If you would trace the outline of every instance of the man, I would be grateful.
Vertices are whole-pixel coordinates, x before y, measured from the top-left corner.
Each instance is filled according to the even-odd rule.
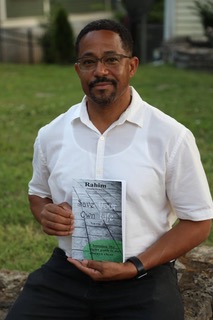
[[[213,207],[208,185],[193,136],[189,130],[173,119],[143,101],[135,89],[129,86],[129,82],[136,72],[138,65],[138,57],[132,57],[132,41],[128,31],[121,25],[111,20],[99,20],[88,24],[80,33],[76,42],[77,61],[75,67],[85,94],[83,100],[40,130],[34,146],[33,176],[29,186],[29,199],[32,212],[46,234],[58,236],[58,246],[47,263],[30,275],[21,294],[8,315],[7,320],[80,319],[94,319],[98,315],[102,319],[115,320],[120,319],[125,320],[180,320],[184,318],[181,298],[178,288],[174,260],[202,242],[209,236],[213,214]],[[72,212],[72,178],[110,179],[127,180],[126,231],[126,263],[93,261],[89,260],[79,261],[72,259],[71,254],[72,233],[75,225],[75,218]],[[178,217],[180,222],[171,227]]]

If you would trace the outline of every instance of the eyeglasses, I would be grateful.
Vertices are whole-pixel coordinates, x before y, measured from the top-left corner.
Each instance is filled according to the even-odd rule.
[[[98,58],[91,56],[87,56],[77,59],[77,62],[81,71],[89,71],[94,70],[97,66],[99,60],[106,68],[115,68],[119,66],[121,61],[123,58],[127,58],[129,59],[132,57],[121,54],[107,54],[100,58]]]

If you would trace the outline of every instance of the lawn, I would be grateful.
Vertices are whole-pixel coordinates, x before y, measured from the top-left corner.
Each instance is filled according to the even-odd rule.
[[[38,129],[82,99],[83,95],[79,81],[72,66],[14,65],[1,64],[0,69],[0,93],[1,133],[0,146],[1,150],[0,167],[0,206],[1,210],[0,241],[0,268],[6,268],[30,271],[34,269],[47,259],[52,249],[56,244],[55,238],[43,234],[39,226],[34,220],[28,208],[27,193],[28,185],[32,172],[31,164],[33,151],[33,145]],[[200,150],[203,163],[209,182],[211,190],[213,192],[213,131],[212,126],[213,102],[213,74],[205,72],[180,70],[170,66],[157,66],[147,65],[140,67],[136,75],[132,80],[132,83],[145,100],[174,117],[191,129],[195,136]],[[206,244],[213,245],[213,231]]]

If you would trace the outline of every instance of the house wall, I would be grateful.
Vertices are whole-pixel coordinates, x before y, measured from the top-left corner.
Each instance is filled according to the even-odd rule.
[[[199,17],[197,14],[193,0],[177,0],[176,3],[176,35],[179,36],[185,35],[196,36],[202,36],[203,34],[203,30],[201,22]]]
[[[27,17],[32,16],[30,17],[36,16],[34,17],[43,15],[43,0],[6,0],[6,6],[7,18]]]
[[[165,13],[164,36],[164,40],[168,40],[172,38],[184,36],[191,36],[200,37],[204,35],[204,31],[201,22],[200,18],[197,14],[195,9],[194,0],[165,0]],[[206,0],[200,0],[201,3]]]
[[[53,7],[59,3],[64,7],[66,11],[70,14],[75,13],[85,13],[90,12],[103,11],[111,9],[111,0],[77,0],[79,1],[73,0],[59,0],[61,1],[55,0],[0,0],[0,4],[4,2],[4,6],[6,9],[6,14],[7,18],[33,17],[43,16],[44,12],[49,10],[52,6]],[[48,10],[44,9],[48,8]]]

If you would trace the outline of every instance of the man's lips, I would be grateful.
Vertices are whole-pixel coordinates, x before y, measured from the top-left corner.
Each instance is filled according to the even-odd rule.
[[[110,82],[101,82],[100,83],[96,83],[96,84],[92,86],[94,87],[102,87],[100,88],[108,86],[110,85],[111,86],[114,85]]]
[[[90,88],[97,87],[102,88],[100,87],[105,87],[111,85],[116,86],[116,81],[112,79],[113,80],[105,79],[107,78],[103,78],[101,79],[97,79],[91,82],[90,82],[89,86]]]

